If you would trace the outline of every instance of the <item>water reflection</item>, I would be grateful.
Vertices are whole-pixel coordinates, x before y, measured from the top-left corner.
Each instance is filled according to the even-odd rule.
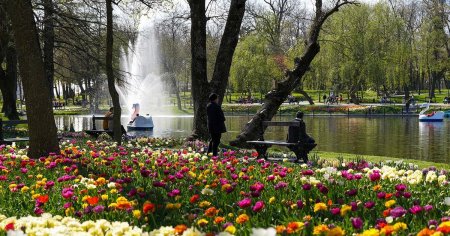
[[[419,121],[414,117],[407,118],[395,117],[378,118],[342,117],[304,117],[308,133],[313,136],[318,144],[316,150],[360,154],[379,155],[446,162],[450,161],[450,134],[450,121],[428,123]],[[153,116],[155,126],[154,130],[145,132],[139,131],[130,132],[131,135],[142,136],[167,137],[185,137],[189,135],[192,129],[192,116]],[[92,128],[91,116],[55,116],[58,129],[67,129],[72,123],[75,130],[79,131]],[[228,142],[234,138],[251,118],[247,116],[227,116],[226,124],[228,131],[223,137],[223,141]],[[286,140],[287,127],[269,127],[265,134],[265,139]],[[275,120],[286,121],[293,117],[276,117]],[[121,124],[127,124],[129,117],[123,116]],[[97,121],[96,126],[101,127],[101,121]]]

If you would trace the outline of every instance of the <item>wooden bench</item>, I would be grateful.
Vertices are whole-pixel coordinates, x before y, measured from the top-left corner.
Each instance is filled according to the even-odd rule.
[[[294,143],[289,143],[285,141],[271,140],[264,140],[264,130],[269,126],[285,126],[289,127],[292,126],[296,126],[300,127],[301,123],[296,121],[282,122],[278,122],[262,121],[262,133],[260,134],[260,138],[256,141],[247,141],[247,143],[252,145],[256,149],[258,153],[258,158],[262,158],[267,159],[267,149],[274,145],[280,146],[284,146],[288,148],[295,153],[296,157],[296,161],[297,163],[301,158],[305,164],[308,160],[308,153],[318,144],[314,143],[304,143],[300,142]]]
[[[0,144],[11,144],[14,142],[27,142],[29,141],[29,137],[24,137],[8,138],[4,138],[4,134],[5,132],[3,128],[4,128],[4,126],[8,127],[12,127],[16,125],[23,124],[28,124],[27,120],[17,120],[3,121],[1,118],[0,120]]]
[[[94,136],[96,139],[100,134],[105,133],[109,134],[107,135],[113,136],[113,130],[102,130],[104,129],[99,130],[97,129],[96,124],[96,120],[102,120],[100,121],[109,120],[113,120],[113,117],[100,117],[92,116],[92,129],[83,131],[90,135]]]

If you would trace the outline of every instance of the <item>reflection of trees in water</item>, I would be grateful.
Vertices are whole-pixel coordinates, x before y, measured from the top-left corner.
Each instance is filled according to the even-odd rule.
[[[432,156],[433,159],[439,160],[445,159],[449,156],[448,145],[448,141],[446,145],[446,138],[448,139],[449,134],[446,134],[444,122],[419,122],[419,139],[420,151],[422,154],[422,156]]]

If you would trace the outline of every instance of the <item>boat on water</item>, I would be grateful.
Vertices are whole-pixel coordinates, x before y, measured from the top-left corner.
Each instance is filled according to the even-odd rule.
[[[449,118],[450,118],[450,110],[446,110],[445,112],[444,110],[444,117]]]
[[[144,116],[143,116],[139,114],[140,108],[139,103],[134,103],[132,109],[133,109],[133,113],[132,113],[130,122],[127,125],[127,130],[152,130],[154,126],[152,118],[153,117],[148,114]]]
[[[442,122],[444,118],[445,114],[444,112],[440,111],[433,111],[432,113],[426,114],[426,112],[430,109],[430,105],[429,103],[425,103],[420,106],[420,108],[425,108],[419,114],[419,121],[422,122]]]

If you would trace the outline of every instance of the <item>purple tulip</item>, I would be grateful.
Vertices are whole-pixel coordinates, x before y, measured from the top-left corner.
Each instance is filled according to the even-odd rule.
[[[303,202],[300,200],[298,200],[297,203],[297,207],[298,209],[302,209],[304,206]]]
[[[395,218],[401,217],[405,215],[407,212],[403,207],[399,206],[396,207],[390,211],[390,215]]]
[[[91,210],[96,213],[100,213],[104,211],[105,209],[105,207],[101,205],[98,205],[96,206]]]
[[[328,192],[328,188],[324,186],[321,186],[319,189],[320,192],[324,194],[327,194]]]
[[[72,203],[70,202],[65,203],[63,206],[65,209],[72,207]]]
[[[438,224],[437,220],[431,219],[433,220],[429,220],[428,222],[428,226],[430,227],[433,226],[437,226]]]
[[[282,189],[280,188],[285,188],[289,185],[285,182],[282,181],[278,182],[275,186],[275,190]]]
[[[395,187],[396,190],[402,192],[406,190],[407,188],[408,187],[404,184],[397,184]]]
[[[258,191],[252,191],[251,194],[252,197],[256,198],[260,196],[262,194]]]
[[[340,208],[331,208],[330,211],[332,215],[339,215],[340,213]]]
[[[384,192],[378,192],[377,194],[377,198],[380,199],[384,199],[386,195],[386,193]]]
[[[259,201],[257,202],[256,202],[252,209],[254,212],[258,212],[262,210],[264,207],[265,206],[263,201]]]
[[[352,208],[351,209],[352,211],[356,211],[358,207],[357,203],[355,202],[350,202],[350,204],[349,204]]]
[[[314,171],[309,169],[307,170],[302,171],[302,175],[314,175]]]
[[[358,217],[354,218],[352,216],[351,220],[352,226],[356,229],[362,229],[363,225],[363,223],[362,219]]]
[[[357,195],[358,192],[357,189],[353,189],[346,191],[346,195],[351,196],[353,196]]]
[[[67,199],[71,198],[74,194],[74,192],[72,188],[65,188],[62,190],[62,194],[63,198]]]
[[[45,211],[41,208],[37,207],[34,209],[34,213],[39,216],[43,214],[44,212]]]
[[[420,213],[423,209],[422,207],[418,205],[415,205],[409,209],[409,212],[413,214],[417,214]]]
[[[372,201],[369,201],[365,203],[364,206],[365,208],[370,209],[374,207],[375,205],[376,204]]]
[[[302,185],[303,190],[310,190],[312,186],[310,186],[312,185],[307,183]]]
[[[433,206],[431,205],[425,205],[424,208],[425,211],[428,212],[432,210],[433,208]]]
[[[238,201],[238,206],[241,208],[245,208],[251,206],[251,200],[250,198],[246,198],[244,199],[239,202]]]

